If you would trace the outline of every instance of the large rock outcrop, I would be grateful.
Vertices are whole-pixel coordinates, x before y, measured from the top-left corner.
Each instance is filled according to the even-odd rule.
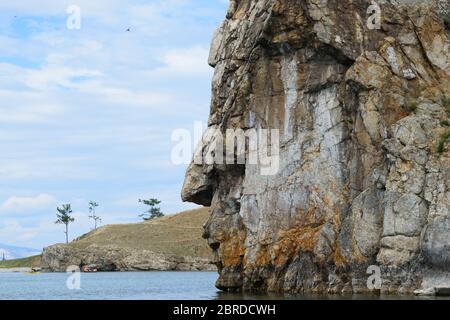
[[[208,216],[208,208],[200,208],[140,223],[109,225],[103,226],[84,235],[67,245],[59,244],[45,248],[42,254],[41,264],[44,271],[51,271],[64,272],[70,266],[91,266],[96,268],[100,271],[148,271],[153,270],[168,271],[172,270],[181,271],[203,271],[216,270],[215,266],[211,263],[212,255],[206,243],[201,240],[203,222]]]
[[[128,248],[122,248],[115,246],[104,246],[92,245],[86,248],[79,248],[68,245],[60,244],[45,248],[42,254],[41,269],[46,272],[65,272],[69,266],[76,266],[82,268],[87,265],[100,271],[210,271],[215,270],[209,259],[195,257],[173,256],[156,253],[146,250],[139,250]]]
[[[274,175],[261,175],[261,164],[237,165],[195,161],[189,167],[182,193],[183,200],[211,206],[211,215],[205,226],[204,235],[214,252],[219,272],[217,287],[223,290],[312,292],[367,292],[368,267],[374,265],[381,268],[382,292],[409,292],[431,286],[450,286],[450,148],[446,140],[449,134],[450,98],[450,54],[448,1],[393,0],[389,1],[347,0],[232,0],[225,20],[214,35],[208,64],[215,68],[209,128],[224,132],[228,129],[280,129],[279,169]],[[217,140],[206,135],[198,154],[206,159],[216,155]],[[377,5],[381,11],[377,22]]]

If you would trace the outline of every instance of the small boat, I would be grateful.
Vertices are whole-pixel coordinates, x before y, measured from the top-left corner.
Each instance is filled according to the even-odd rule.
[[[96,267],[92,266],[84,266],[82,269],[83,272],[86,273],[91,273],[98,272],[98,269]]]

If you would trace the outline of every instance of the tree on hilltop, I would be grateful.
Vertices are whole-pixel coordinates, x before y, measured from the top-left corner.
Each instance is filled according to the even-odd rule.
[[[96,215],[96,209],[99,205],[97,202],[91,201],[89,203],[89,213],[92,214],[88,217],[94,220],[94,230],[98,229],[97,228],[98,222],[99,224],[102,220],[100,216]]]
[[[66,244],[68,244],[69,240],[68,242],[69,237],[68,236],[69,224],[75,221],[75,220],[76,219],[71,216],[72,213],[71,204],[65,204],[60,207],[57,207],[57,212],[58,210],[56,224],[61,224],[65,225]]]
[[[139,199],[139,203],[143,203],[145,205],[149,206],[149,209],[145,211],[146,212],[138,216],[144,220],[147,221],[162,217],[164,216],[164,215],[158,205],[162,202],[157,199],[153,198],[151,198],[147,200]]]

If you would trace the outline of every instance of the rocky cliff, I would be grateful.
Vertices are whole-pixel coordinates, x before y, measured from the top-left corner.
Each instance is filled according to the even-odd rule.
[[[91,266],[101,271],[149,271],[153,270],[166,271],[195,271],[216,270],[215,266],[211,263],[212,255],[206,244],[201,240],[202,224],[208,215],[208,208],[201,208],[146,222],[134,224],[110,225],[102,227],[83,236],[67,245],[59,244],[45,248],[42,254],[41,267],[45,271],[65,272],[68,266]]]
[[[449,2],[445,0],[426,1],[410,0],[231,0],[226,19],[215,33],[208,63],[215,68],[209,128],[224,132],[228,129],[280,129],[280,138],[272,147],[279,145],[279,171],[270,175],[261,174],[261,164],[192,163],[188,170],[182,193],[183,200],[211,206],[211,214],[204,228],[204,235],[214,253],[220,276],[215,286],[224,290],[310,292],[361,292],[370,290],[367,271],[380,269],[381,293],[410,293],[417,289],[450,285],[450,126],[450,71]],[[217,141],[207,136],[198,151],[203,160],[215,155]]]

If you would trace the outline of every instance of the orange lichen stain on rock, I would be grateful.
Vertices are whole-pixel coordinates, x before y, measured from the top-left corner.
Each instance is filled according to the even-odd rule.
[[[346,265],[347,267],[347,262],[343,256],[342,253],[340,245],[337,245],[336,249],[334,251],[331,256],[332,260],[337,267],[339,267],[344,268]]]
[[[271,264],[271,261],[268,248],[268,245],[263,245],[265,246],[261,246],[259,250],[256,258],[254,262],[255,265],[258,266],[265,266]]]
[[[242,263],[242,258],[245,253],[244,240],[246,236],[241,233],[236,235],[229,237],[226,241],[222,242],[219,249],[222,262],[224,267],[237,266]]]
[[[298,226],[299,227],[303,227],[323,225],[325,222],[323,214],[323,212],[320,212],[316,205],[311,203],[307,210],[301,209],[303,208],[298,208],[296,209],[296,213],[293,219],[294,224]]]
[[[254,259],[250,260],[248,256],[244,256],[244,264],[248,267],[252,266],[255,267],[273,266],[278,267],[286,265],[300,252],[313,252],[317,242],[320,231],[323,226],[313,227],[310,226],[306,227],[298,227],[300,226],[288,230],[282,231],[279,236],[279,240],[272,244],[265,245],[261,245],[257,251],[257,255]]]
[[[323,226],[313,227],[307,226],[309,227],[298,227],[285,231],[280,234],[280,240],[270,248],[270,253],[272,265],[277,266],[281,266],[287,263],[293,258],[293,256],[300,252],[313,252],[317,242],[320,231]]]

